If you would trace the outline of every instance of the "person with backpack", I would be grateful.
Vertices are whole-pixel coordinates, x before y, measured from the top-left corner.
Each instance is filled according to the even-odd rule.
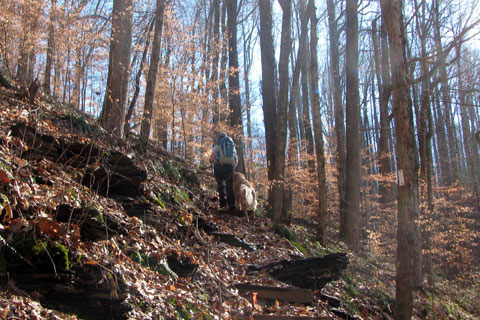
[[[219,132],[214,139],[215,143],[210,158],[210,163],[213,163],[214,169],[214,176],[218,185],[217,189],[219,196],[220,208],[224,208],[228,206],[228,209],[234,209],[235,205],[235,201],[232,184],[233,182],[233,173],[238,161],[235,146],[233,141],[225,132]]]

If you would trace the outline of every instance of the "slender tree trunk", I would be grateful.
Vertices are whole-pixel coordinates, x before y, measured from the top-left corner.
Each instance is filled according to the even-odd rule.
[[[426,222],[422,224],[424,226],[422,231],[423,239],[423,245],[426,261],[430,260],[429,254],[430,252],[431,235],[430,228],[432,215],[434,210],[433,187],[433,178],[432,174],[433,168],[432,142],[433,132],[433,128],[431,108],[432,87],[429,75],[427,48],[428,22],[424,20],[426,12],[425,2],[422,1],[419,9],[423,11],[421,15],[416,15],[418,28],[417,31],[420,37],[421,51],[422,58],[420,62],[422,83],[421,87],[420,110],[419,115],[418,128],[420,163],[420,175],[423,182],[426,205],[423,208],[421,214],[422,220]],[[421,286],[423,279],[422,271],[426,268],[419,268],[419,272],[416,274],[415,285]],[[426,265],[430,265],[427,261]]]
[[[238,164],[236,169],[238,172],[245,173],[244,152],[244,142],[242,112],[240,96],[240,88],[238,64],[237,37],[237,0],[231,0],[226,2],[228,20],[227,24],[228,28],[229,50],[229,88],[228,93],[231,119],[231,125],[234,130],[234,136],[236,148],[238,155]]]
[[[157,0],[156,5],[156,9],[154,35],[149,70],[148,70],[144,109],[140,134],[140,140],[145,151],[147,147],[151,129],[151,124],[153,116],[153,107],[156,87],[158,70],[160,58],[160,52],[162,36],[164,12],[165,8],[165,0]]]
[[[317,216],[318,224],[316,237],[321,244],[325,245],[327,238],[327,228],[328,210],[327,195],[326,172],[326,164],[324,152],[323,127],[321,119],[320,104],[318,81],[319,76],[318,71],[318,64],[317,45],[318,41],[317,30],[317,25],[318,21],[315,13],[316,9],[313,9],[311,19],[310,48],[310,54],[311,58],[310,63],[310,80],[314,134],[316,156],[318,191],[319,210]]]
[[[23,85],[28,86],[33,80],[33,70],[35,63],[35,50],[37,43],[36,30],[38,26],[38,17],[40,12],[36,6],[39,3],[25,3],[22,9],[21,20],[21,42],[19,46],[18,68],[17,69],[16,77]]]
[[[159,129],[157,132],[163,148],[167,151],[168,145],[168,135],[169,117],[159,117],[158,122],[159,120]],[[166,50],[164,58],[163,66],[164,66],[161,79],[166,82],[169,75],[169,71],[172,51],[171,37],[168,35],[165,42],[166,44]],[[167,100],[161,104],[160,109],[160,114],[168,114],[168,104]],[[174,125],[174,119],[176,113],[172,112],[170,117],[172,118],[172,125]],[[174,135],[174,127],[172,126],[172,138]],[[172,101],[172,105],[174,105],[174,101]],[[172,100],[174,100],[173,95],[172,96]],[[169,96],[166,93],[165,96]],[[163,90],[168,90],[167,88]]]
[[[215,126],[220,120],[219,102],[220,96],[218,80],[219,78],[219,70],[220,50],[221,46],[219,30],[220,26],[220,0],[213,0],[212,4],[214,12],[213,27],[212,25],[213,33],[213,41],[215,45],[213,48],[213,57],[211,65],[212,69],[210,73],[210,80],[214,87],[211,97],[213,110],[213,119],[212,121]]]
[[[50,95],[51,77],[52,68],[53,64],[53,59],[55,48],[55,32],[56,14],[56,10],[57,0],[51,0],[51,7],[49,17],[48,31],[47,50],[45,65],[44,79],[43,84],[43,91],[46,95]]]
[[[391,184],[388,180],[388,176],[392,171],[391,165],[389,141],[390,132],[389,107],[388,108],[391,92],[389,65],[387,35],[386,36],[385,24],[382,18],[381,35],[381,40],[379,44],[377,33],[376,22],[374,19],[372,28],[376,75],[377,79],[379,95],[380,117],[380,135],[378,143],[379,165],[379,170],[383,179],[380,181],[379,186],[380,199],[382,203],[388,203],[392,201],[393,197],[393,192]]]
[[[446,129],[446,115],[451,111],[451,105],[450,86],[448,82],[448,75],[445,61],[446,57],[443,53],[443,48],[441,36],[439,17],[439,0],[434,0],[433,13],[433,30],[436,49],[439,53],[438,56],[440,60],[439,73],[440,90],[443,103],[443,108],[438,108],[438,124],[436,132],[438,140],[440,162],[440,166],[442,174],[442,183],[448,186],[458,179],[458,166],[456,156],[457,158],[458,153],[454,153],[451,147],[454,145],[453,138],[453,131],[448,139]]]
[[[416,240],[415,235],[415,226],[419,213],[418,173],[418,161],[416,156],[412,106],[409,100],[410,95],[406,75],[408,74],[405,56],[405,39],[403,25],[403,2],[399,0],[381,0],[382,15],[386,24],[390,45],[390,56],[392,72],[393,106],[393,111],[396,133],[396,151],[398,171],[398,222],[397,237],[398,241],[397,252],[397,259],[395,319],[400,320],[408,320],[412,318],[414,280],[416,270],[414,266]]]
[[[472,129],[470,125],[470,120],[466,98],[466,94],[464,86],[464,80],[462,77],[463,72],[462,67],[462,52],[461,43],[456,48],[457,54],[458,92],[458,96],[461,119],[463,142],[467,166],[468,176],[466,180],[476,196],[477,206],[480,204],[480,194],[479,185],[478,168],[476,167],[475,158],[478,157],[478,151],[476,157],[474,154],[474,145]]]
[[[82,47],[77,48],[76,59],[75,74],[74,81],[74,85],[71,96],[70,103],[76,106],[80,110],[81,98],[81,89],[82,81],[85,77],[85,71],[88,64],[94,48],[91,45],[87,48],[80,48]],[[85,52],[86,49],[86,54]]]
[[[130,131],[130,123],[140,91],[140,82],[143,71],[146,63],[146,59],[150,45],[150,34],[153,30],[154,24],[155,19],[151,19],[153,20],[149,24],[149,28],[146,34],[146,39],[145,46],[143,51],[142,56],[137,73],[135,79],[135,90],[130,103],[125,117],[124,132],[126,137]]]
[[[310,64],[310,60],[309,43],[307,38],[304,45],[303,56],[301,59],[301,73],[302,103],[302,116],[300,120],[302,124],[304,130],[306,149],[308,158],[307,163],[308,168],[312,175],[315,174],[315,156],[314,141],[310,116],[311,113],[310,108],[310,96],[309,89],[310,87],[309,82],[310,76],[309,72]],[[306,7],[306,0],[301,0],[301,6]]]
[[[301,12],[301,26],[297,57],[292,76],[292,81],[291,92],[288,110],[288,120],[290,136],[289,138],[288,157],[288,168],[287,172],[288,178],[288,182],[286,190],[286,205],[291,211],[293,198],[293,188],[292,183],[298,164],[298,144],[299,140],[297,132],[298,125],[297,112],[297,104],[299,95],[301,64],[302,64],[301,59],[305,56],[304,51],[306,48],[306,42],[308,30],[307,29],[309,19],[312,12],[314,3],[313,1],[309,1],[307,8]]]
[[[337,19],[335,12],[335,0],[328,0],[327,5],[329,26],[330,50],[330,62],[333,87],[332,92],[334,108],[335,122],[336,151],[337,186],[338,190],[340,203],[339,202],[340,222],[340,236],[343,240],[345,236],[345,210],[346,204],[345,200],[346,166],[346,144],[345,125],[344,108],[342,102],[341,75],[340,74],[340,63],[338,26]]]
[[[228,51],[228,44],[225,38],[222,42],[222,54],[220,64],[220,68],[219,87],[220,95],[219,118],[219,122],[225,122],[229,118],[226,106],[228,99],[227,91],[226,82],[227,75],[229,70],[227,69]],[[227,29],[226,19],[227,13],[226,2],[222,2],[222,13],[221,17],[222,35],[226,35]]]
[[[359,91],[358,66],[358,19],[357,15],[358,5],[357,0],[347,0],[346,15],[346,119],[346,147],[347,151],[346,156],[346,203],[344,215],[345,219],[344,230],[341,234],[346,242],[354,252],[358,252],[359,244],[358,218],[360,211],[360,172],[361,168],[360,155],[361,151],[360,138],[360,114]]]
[[[272,31],[272,6],[270,0],[259,0],[260,30],[260,44],[262,72],[262,89],[263,111],[265,132],[267,165],[268,171],[268,179],[271,184],[275,176],[273,174],[276,170],[275,166],[276,134],[277,105],[275,85],[275,71],[276,67],[273,37]],[[271,215],[272,195],[270,190],[269,199],[269,204],[267,209]]]
[[[123,137],[123,122],[125,118],[128,88],[131,47],[133,11],[133,0],[114,0],[112,16],[112,32],[110,44],[109,61],[106,94],[103,108],[99,120],[100,124],[108,131],[112,132],[117,137]]]
[[[284,208],[284,201],[285,167],[285,156],[287,132],[287,118],[288,98],[289,70],[288,65],[291,48],[291,0],[279,0],[283,13],[280,49],[279,70],[279,83],[278,106],[278,111],[276,125],[275,173],[273,173],[272,206],[273,219],[279,222],[288,220]]]
[[[247,121],[247,132],[245,154],[246,164],[245,168],[247,179],[252,179],[253,152],[252,133],[251,106],[250,79],[250,73],[252,65],[252,36],[256,30],[253,27],[247,34],[245,31],[246,26],[244,24],[242,28],[243,46],[244,50],[243,55],[244,84],[245,90],[245,105]]]

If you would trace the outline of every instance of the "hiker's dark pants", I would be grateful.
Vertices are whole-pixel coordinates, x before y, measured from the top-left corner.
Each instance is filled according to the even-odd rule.
[[[231,209],[235,204],[235,200],[233,192],[233,184],[232,186],[234,169],[233,165],[227,164],[221,165],[223,164],[214,164],[214,175],[216,180],[218,184],[218,188],[217,188],[219,195],[220,207],[222,208],[228,205]]]

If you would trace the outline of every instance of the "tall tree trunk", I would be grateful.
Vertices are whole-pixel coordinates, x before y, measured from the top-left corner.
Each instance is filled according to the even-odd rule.
[[[157,0],[156,5],[156,9],[154,35],[152,46],[152,50],[147,78],[147,84],[146,86],[144,110],[140,134],[140,141],[145,151],[147,149],[151,128],[151,124],[153,116],[153,107],[156,88],[158,70],[160,58],[160,52],[162,36],[164,12],[165,8],[165,0]]]
[[[458,91],[458,96],[461,119],[462,132],[464,149],[466,159],[468,174],[466,181],[473,191],[476,197],[477,207],[480,203],[480,196],[478,170],[475,159],[478,155],[474,156],[474,145],[472,129],[470,125],[470,120],[466,98],[466,94],[464,84],[462,65],[462,52],[461,43],[456,47],[457,55]]]
[[[153,30],[155,19],[151,19],[153,20],[149,23],[149,27],[145,34],[146,39],[145,44],[141,59],[135,79],[135,90],[126,113],[125,119],[124,130],[125,136],[127,136],[130,130],[130,121],[134,111],[135,107],[140,91],[140,82],[146,62],[146,59],[150,45],[150,35]]]
[[[403,0],[381,0],[382,15],[386,24],[390,45],[390,57],[392,72],[393,106],[393,111],[396,133],[396,150],[398,173],[398,202],[397,257],[395,319],[400,320],[406,320],[412,318],[414,278],[416,270],[414,266],[416,240],[415,235],[415,224],[418,218],[419,212],[418,171],[412,109],[409,89],[406,77],[408,73],[405,55],[405,39],[403,25]]]
[[[450,135],[449,139],[446,132],[446,115],[451,111],[451,105],[450,86],[448,80],[448,76],[446,64],[446,57],[443,53],[443,49],[439,18],[439,0],[434,0],[433,11],[433,30],[436,49],[438,52],[439,62],[439,74],[440,90],[443,104],[443,108],[437,108],[438,118],[438,125],[436,128],[440,161],[439,165],[440,165],[442,175],[441,177],[443,184],[448,186],[458,179],[458,162],[456,158],[458,154],[455,154],[451,147],[454,145],[453,136],[453,131]]]
[[[260,40],[261,60],[262,74],[261,91],[263,103],[263,113],[265,132],[267,165],[268,171],[268,179],[271,184],[274,178],[273,174],[276,170],[275,165],[276,133],[277,105],[275,83],[275,71],[276,67],[273,37],[272,5],[270,0],[259,0],[260,30]],[[270,190],[269,199],[268,210],[271,215],[272,197]]]
[[[242,29],[243,45],[244,50],[243,55],[244,82],[245,92],[245,105],[247,121],[247,132],[245,154],[246,165],[245,169],[247,177],[247,179],[252,179],[253,152],[252,131],[252,119],[251,104],[250,81],[250,73],[253,61],[252,54],[252,37],[256,29],[251,27],[251,30],[246,33],[245,27],[247,26],[243,25]]]
[[[85,71],[88,64],[93,51],[94,47],[90,46],[87,48],[83,48],[81,47],[77,48],[75,70],[74,85],[71,96],[70,103],[74,104],[79,110],[81,107],[81,90],[82,82],[85,76]]]
[[[21,16],[21,42],[19,46],[19,53],[16,77],[23,85],[28,86],[33,80],[33,70],[35,63],[35,51],[37,39],[36,35],[37,31],[36,30],[38,26],[38,18],[40,11],[37,7],[38,3],[24,3]]]
[[[245,173],[244,153],[244,145],[243,124],[241,103],[240,96],[240,88],[238,62],[237,39],[237,0],[231,0],[226,2],[227,8],[227,15],[228,17],[227,21],[229,45],[229,87],[228,94],[231,119],[231,125],[234,130],[234,136],[236,148],[238,155],[238,164],[236,170],[239,172]]]
[[[289,70],[288,65],[291,48],[291,0],[279,0],[283,13],[279,65],[279,82],[278,105],[278,110],[276,126],[275,170],[273,174],[272,203],[272,207],[273,219],[279,222],[288,220],[284,209],[284,200],[285,166],[285,156],[287,132],[287,118],[288,98],[289,76]]]
[[[98,122],[108,131],[112,132],[117,137],[123,137],[123,122],[125,117],[128,88],[131,47],[132,31],[133,7],[133,0],[114,0],[112,16],[112,31],[110,44],[108,73],[105,99],[103,108]]]
[[[388,203],[392,201],[393,197],[393,190],[387,176],[392,173],[389,142],[390,131],[389,108],[389,103],[391,92],[388,50],[388,45],[386,37],[385,23],[382,16],[381,31],[380,29],[381,37],[379,42],[377,34],[376,20],[373,21],[372,28],[375,65],[379,96],[380,118],[380,135],[378,143],[379,167],[379,171],[383,178],[379,184],[380,201],[383,203]]]
[[[302,116],[300,119],[304,131],[305,147],[307,154],[308,158],[307,162],[307,166],[312,175],[315,173],[315,154],[314,143],[311,120],[310,117],[311,112],[310,111],[309,74],[310,60],[309,43],[307,38],[304,44],[303,56],[301,59],[301,80],[302,98],[301,96],[302,104]],[[306,7],[306,0],[302,0],[300,4],[302,8]],[[309,19],[312,17],[308,17]]]
[[[340,57],[339,50],[339,44],[338,25],[335,10],[335,0],[328,0],[327,5],[329,26],[330,50],[330,63],[333,87],[332,92],[334,108],[336,145],[336,154],[337,186],[339,195],[340,229],[341,238],[344,238],[343,232],[345,231],[345,208],[346,204],[345,199],[345,191],[346,159],[346,146],[345,123],[344,110],[342,102],[342,93],[341,84],[340,65],[339,61]]]
[[[346,11],[346,125],[346,151],[346,203],[344,215],[345,220],[343,232],[341,234],[344,240],[354,252],[358,251],[359,243],[358,218],[360,211],[360,172],[361,168],[360,120],[359,86],[358,71],[358,19],[357,15],[358,5],[357,0],[347,0]]]
[[[220,50],[221,46],[220,37],[220,0],[213,0],[212,4],[214,12],[213,27],[212,25],[213,33],[213,43],[216,44],[212,47],[214,51],[211,65],[210,80],[214,87],[212,91],[211,97],[213,110],[213,119],[212,121],[215,126],[220,120],[219,102],[220,96],[218,80],[219,78],[219,70]]]
[[[222,45],[220,65],[219,89],[220,93],[219,116],[219,122],[223,123],[227,120],[228,114],[226,106],[228,101],[228,96],[227,91],[226,82],[227,75],[229,71],[227,68],[228,54],[228,42],[223,38]],[[225,35],[227,31],[227,27],[226,18],[227,13],[226,2],[222,1],[223,5],[222,4],[221,27],[222,27],[221,32],[222,35]]]
[[[48,33],[47,48],[47,52],[46,56],[44,76],[43,87],[43,91],[46,95],[50,95],[51,79],[51,75],[53,63],[53,59],[55,48],[55,32],[56,14],[56,10],[57,0],[51,0],[51,7],[49,15]]]
[[[299,140],[297,132],[298,124],[297,113],[297,109],[300,85],[300,76],[302,60],[305,55],[304,51],[306,48],[306,42],[308,30],[307,31],[308,23],[313,9],[314,1],[309,1],[308,6],[301,13],[301,26],[297,57],[292,76],[292,81],[290,99],[288,109],[288,121],[290,136],[289,135],[288,154],[288,165],[287,176],[288,184],[286,185],[285,198],[288,211],[292,209],[293,195],[293,185],[292,187],[293,180],[298,164],[298,144]]]
[[[319,76],[318,71],[318,64],[317,45],[318,41],[317,30],[317,25],[318,21],[315,14],[316,10],[315,7],[312,11],[311,22],[310,45],[310,81],[314,134],[316,157],[319,207],[317,216],[318,224],[316,237],[321,244],[325,245],[327,238],[327,226],[328,210],[327,195],[326,172],[326,164],[324,152],[323,127],[321,119],[320,104],[318,81]]]
[[[420,6],[421,14],[416,14],[417,22],[417,33],[419,34],[421,47],[421,58],[420,62],[421,76],[421,90],[420,107],[418,125],[419,152],[420,158],[420,176],[423,181],[424,193],[424,197],[426,201],[426,206],[421,206],[424,208],[421,213],[423,221],[429,222],[434,210],[433,193],[433,176],[432,178],[433,164],[432,145],[433,129],[430,97],[432,96],[431,83],[429,72],[427,50],[428,22],[424,20],[426,12],[425,2],[423,0]],[[423,223],[424,227],[422,233],[424,241],[423,246],[425,250],[426,259],[429,260],[430,242],[430,223]],[[422,269],[420,269],[415,278],[415,285],[420,286],[423,281]]]

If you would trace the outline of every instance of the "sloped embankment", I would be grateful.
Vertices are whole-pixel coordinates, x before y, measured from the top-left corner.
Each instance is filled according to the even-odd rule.
[[[43,101],[31,105],[15,98],[9,91],[2,91],[0,109],[2,131],[0,135],[1,221],[0,239],[4,245],[1,255],[3,263],[2,281],[5,293],[0,305],[7,317],[69,317],[73,314],[85,319],[120,319],[124,318],[149,319],[210,319],[215,316],[245,318],[253,313],[298,314],[298,306],[288,303],[271,306],[267,309],[253,311],[249,296],[241,295],[235,285],[241,283],[287,287],[271,274],[248,266],[267,266],[271,261],[290,260],[299,253],[287,240],[273,233],[268,221],[258,219],[245,228],[242,218],[216,215],[211,174],[160,150],[151,149],[148,156],[136,152],[135,145],[116,140],[106,134],[91,120],[73,110]],[[315,299],[304,312],[312,316],[330,315],[327,304]],[[329,277],[334,281],[346,265],[341,262]]]

